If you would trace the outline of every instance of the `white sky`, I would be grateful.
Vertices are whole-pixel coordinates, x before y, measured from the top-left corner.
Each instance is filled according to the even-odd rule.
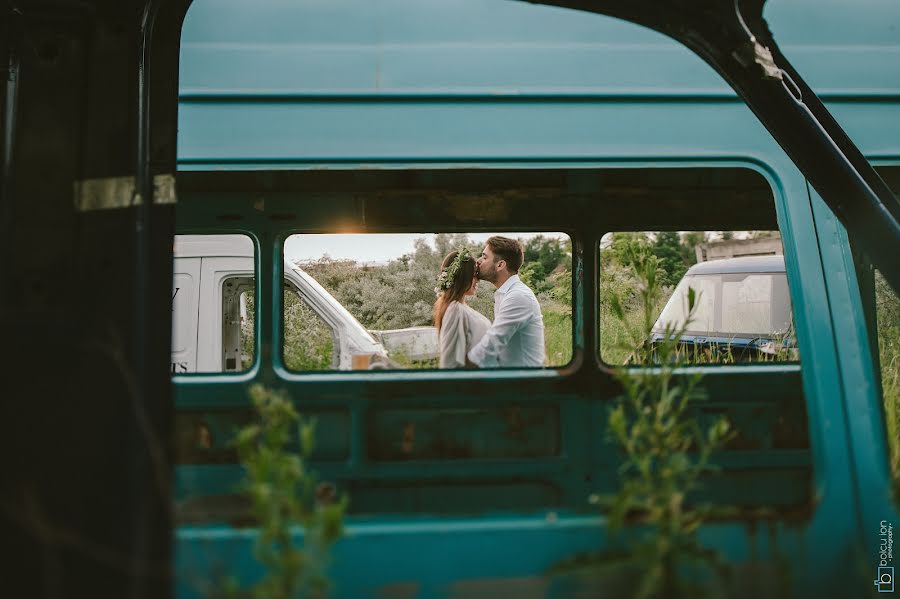
[[[396,234],[376,233],[374,234],[304,234],[292,235],[286,240],[284,248],[286,257],[293,262],[316,260],[327,254],[331,259],[345,259],[365,263],[385,263],[413,251],[415,239],[426,238],[433,249],[435,233]],[[469,238],[478,244],[483,244],[488,237],[497,234],[515,238],[529,239],[538,235],[548,237],[565,238],[567,234],[556,232],[530,233],[514,232],[506,232],[496,233],[469,233]],[[749,235],[749,231],[735,231],[735,239],[743,239]],[[601,241],[601,246],[612,237],[610,232]],[[714,230],[712,239],[718,238],[720,232]]]
[[[319,259],[326,254],[333,259],[346,259],[369,263],[383,263],[413,252],[415,239],[426,238],[433,249],[436,234],[430,233],[404,234],[392,234],[378,233],[376,234],[314,234],[292,235],[286,241],[284,247],[285,256],[292,261],[306,261]],[[540,235],[547,237],[566,238],[564,233],[537,233],[504,232],[500,233],[481,233],[469,234],[469,238],[481,245],[489,237],[496,234],[508,237],[527,239]]]

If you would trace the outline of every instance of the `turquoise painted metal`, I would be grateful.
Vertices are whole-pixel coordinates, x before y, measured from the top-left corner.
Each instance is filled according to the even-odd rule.
[[[247,383],[257,381],[288,389],[301,409],[319,420],[316,471],[351,496],[348,534],[335,548],[332,572],[338,597],[391,596],[569,596],[579,582],[550,572],[562,560],[613,544],[587,496],[614,490],[618,456],[604,436],[606,413],[616,391],[608,372],[596,357],[597,242],[615,227],[689,229],[696,222],[761,222],[772,211],[783,238],[802,364],[704,367],[705,413],[726,413],[742,432],[742,444],[720,456],[721,476],[710,480],[703,496],[721,503],[773,508],[774,518],[745,517],[706,526],[702,537],[737,562],[778,553],[788,559],[793,596],[858,596],[874,590],[879,522],[900,522],[891,494],[884,423],[859,284],[848,234],[753,115],[699,58],[662,36],[613,19],[541,6],[485,0],[320,3],[311,1],[194,2],[183,28],[179,132],[179,229],[184,232],[245,232],[257,243],[258,357],[250,371],[237,375],[176,376],[177,429],[187,435],[202,420],[216,441],[211,450],[182,445],[176,475],[178,597],[209,593],[219,572],[250,580],[259,574],[252,556],[253,529],[240,526],[234,488],[240,472],[223,439],[248,416]],[[575,238],[575,361],[566,369],[535,372],[414,372],[299,375],[288,371],[281,360],[281,243],[291,233],[347,227],[367,231],[488,230],[497,227],[566,230]],[[895,3],[784,2],[771,2],[766,14],[776,38],[869,159],[894,174],[900,163],[900,10]],[[648,205],[666,206],[661,195],[631,204],[609,196],[606,180],[615,175],[637,186],[644,175],[701,172],[708,181],[758,181],[768,191],[769,205],[750,204],[746,216],[708,198],[686,213],[647,211]],[[487,222],[439,208],[441,193],[463,181],[476,190],[526,187],[530,176],[563,200],[526,202],[492,200]],[[421,189],[421,198],[385,204],[385,189]],[[413,450],[400,449],[403,427],[411,422],[420,435]],[[486,192],[472,203],[488,207]]]

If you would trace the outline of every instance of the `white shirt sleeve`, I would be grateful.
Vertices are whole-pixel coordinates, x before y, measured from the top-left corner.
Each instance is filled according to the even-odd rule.
[[[491,327],[478,343],[469,351],[468,356],[469,360],[480,368],[499,367],[499,358],[501,351],[510,339],[529,319],[533,313],[533,308],[530,297],[526,294],[510,290],[502,300]]]
[[[453,302],[447,307],[442,320],[439,336],[440,355],[439,368],[464,368],[466,364],[466,349],[465,316],[461,307],[457,302]]]

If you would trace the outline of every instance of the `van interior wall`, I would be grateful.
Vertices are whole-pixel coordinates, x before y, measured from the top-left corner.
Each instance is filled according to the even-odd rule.
[[[179,199],[178,224],[179,232],[215,228],[246,229],[251,222],[264,221],[275,227],[290,227],[307,232],[328,232],[355,227],[359,231],[418,231],[451,226],[471,231],[513,226],[559,230],[626,230],[630,228],[671,230],[677,219],[682,221],[681,228],[713,230],[777,229],[771,187],[760,174],[745,168],[624,168],[590,169],[562,168],[558,169],[449,169],[317,171],[185,171],[178,174]],[[648,220],[648,214],[659,214],[658,221]]]
[[[3,125],[2,244],[7,270],[0,299],[6,350],[4,356],[2,495],[0,546],[5,559],[4,595],[170,596],[171,530],[168,467],[170,462],[171,398],[168,364],[173,207],[145,203],[135,207],[133,200],[149,173],[174,171],[179,29],[187,2],[168,2],[158,10],[153,75],[141,61],[143,4],[100,0],[92,2],[11,2],[0,8],[2,57],[14,56],[17,68],[0,78],[0,96],[4,97]],[[146,112],[150,101],[159,105],[152,128],[138,116]],[[146,97],[139,102],[142,72]],[[103,190],[88,199],[84,189]]]
[[[263,252],[277,250],[277,240],[294,233],[393,232],[561,231],[573,235],[575,268],[584,265],[572,294],[583,293],[581,331],[576,324],[574,369],[560,378],[486,379],[462,393],[442,379],[410,381],[389,373],[379,376],[336,375],[330,381],[293,379],[277,381],[295,397],[301,410],[319,423],[314,467],[319,474],[351,494],[351,513],[482,513],[494,510],[585,509],[586,493],[615,490],[613,453],[608,445],[585,440],[602,427],[610,400],[620,391],[595,359],[598,345],[592,294],[599,284],[595,253],[602,234],[608,231],[681,230],[777,230],[772,188],[760,174],[746,168],[634,168],[352,170],[180,172],[177,224],[179,233],[253,233],[261,240]],[[768,504],[784,510],[806,510],[811,496],[808,425],[798,365],[773,365],[769,371],[709,372],[703,381],[711,400],[697,415],[728,414],[742,434],[725,460],[726,475],[708,490],[717,500]],[[219,521],[236,517],[242,503],[231,493],[240,471],[226,434],[251,417],[244,387],[222,379],[208,386],[176,382],[176,430],[179,471],[175,494],[178,523]],[[199,448],[192,441],[199,426],[214,432],[211,447]],[[398,434],[411,424],[417,434],[413,448],[397,446]],[[416,461],[429,463],[429,480],[422,480]],[[514,420],[522,433],[507,437],[502,433]],[[259,356],[276,356],[279,348],[256,348]],[[349,466],[352,455],[364,456],[365,467]],[[278,376],[264,358],[260,369],[270,377]],[[545,464],[538,473],[528,465],[537,460]],[[264,310],[272,303],[261,298],[256,306]],[[600,464],[598,474],[585,465]],[[366,425],[352,429],[354,420]]]

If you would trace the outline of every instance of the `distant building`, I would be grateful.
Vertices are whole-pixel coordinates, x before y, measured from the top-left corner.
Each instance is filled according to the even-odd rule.
[[[754,256],[783,255],[783,250],[780,234],[776,232],[772,236],[756,238],[713,241],[697,245],[695,249],[697,262],[703,262],[737,257]]]

